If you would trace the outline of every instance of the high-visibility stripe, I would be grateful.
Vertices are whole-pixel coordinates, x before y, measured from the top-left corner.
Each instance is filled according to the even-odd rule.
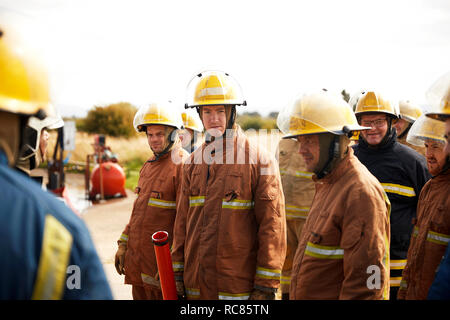
[[[256,277],[258,277],[266,279],[280,280],[281,274],[281,270],[274,269],[270,269],[259,267],[257,267],[256,272]]]
[[[67,268],[69,261],[71,248],[73,239],[71,234],[54,216],[48,215],[45,218],[44,232],[39,264],[32,296],[32,300],[56,300],[63,298]]]
[[[175,272],[179,272],[184,270],[184,263],[182,262],[174,262],[172,263],[173,271]]]
[[[118,240],[126,242],[128,241],[128,235],[124,234],[121,234],[120,239]]]
[[[388,237],[386,233],[384,233],[385,251],[383,259],[383,263],[385,267],[385,274],[386,280],[390,275],[390,255],[389,241]],[[386,284],[384,287],[383,294],[383,300],[389,300],[389,296],[390,288],[391,287]],[[388,197],[387,196],[385,192],[383,192],[385,197],[386,198]],[[389,205],[390,207],[390,204],[388,201]]]
[[[143,273],[141,273],[141,278],[144,283],[159,287],[160,287],[160,282],[153,277]]]
[[[196,298],[198,299],[200,296],[200,290],[198,289],[191,288],[187,288],[185,289],[186,295],[189,298],[197,299]]]
[[[407,260],[405,259],[403,260],[390,260],[390,269],[393,270],[399,270],[404,269],[407,263]]]
[[[174,201],[168,201],[160,199],[152,198],[150,198],[148,202],[148,206],[151,206],[166,209],[175,209],[176,207],[176,202]]]
[[[286,218],[289,219],[299,219],[297,218],[306,219],[307,217],[307,215],[310,209],[310,207],[303,207],[291,205],[286,205]]]
[[[416,226],[414,226],[412,234],[412,236],[416,236],[414,237],[418,236],[419,232],[419,228]]]
[[[223,292],[219,292],[218,298],[220,299],[218,300],[248,300],[250,296],[250,293],[244,293],[234,294]]]
[[[343,259],[344,251],[343,249],[337,246],[323,246],[314,244],[310,242],[308,242],[306,247],[305,254],[314,257],[324,259]]]
[[[203,206],[205,202],[205,196],[190,196],[189,199],[189,205],[190,207],[197,206]]]
[[[296,171],[295,174],[296,177],[299,177],[308,179],[312,179],[312,176],[315,174],[311,172],[301,171]]]
[[[222,206],[222,208],[236,209],[240,209],[244,210],[253,208],[254,206],[254,202],[250,200],[237,200],[237,199],[230,201],[225,200],[227,199],[223,199]]]
[[[400,281],[400,288],[403,289],[407,289],[407,281],[403,279]]]
[[[450,242],[450,235],[444,234],[439,233],[431,231],[428,231],[427,237],[427,241],[429,241],[437,244],[446,245]]]
[[[287,276],[282,276],[281,279],[281,284],[290,284],[291,282],[291,277]]]
[[[287,170],[283,169],[280,169],[280,175],[282,176],[286,174],[287,174]]]
[[[402,277],[390,277],[390,286],[393,287],[400,287],[400,284]]]
[[[381,184],[386,192],[393,193],[409,197],[413,197],[416,196],[415,192],[413,188],[396,184],[386,183],[381,183]]]

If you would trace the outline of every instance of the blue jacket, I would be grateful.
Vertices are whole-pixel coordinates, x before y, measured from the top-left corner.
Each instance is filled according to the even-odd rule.
[[[43,191],[39,185],[27,177],[8,167],[5,154],[0,149],[0,284],[0,299],[112,299],[112,294],[103,269],[87,228],[81,219],[76,216],[66,205],[47,192]]]
[[[448,245],[444,256],[437,271],[436,276],[434,280],[432,285],[429,290],[427,299],[432,300],[450,300],[450,245]]]

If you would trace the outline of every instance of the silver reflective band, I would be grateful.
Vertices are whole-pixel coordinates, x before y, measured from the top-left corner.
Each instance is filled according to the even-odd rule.
[[[386,192],[394,193],[409,197],[413,197],[416,196],[415,192],[413,188],[396,184],[386,183],[381,183],[381,184]]]
[[[437,233],[438,232],[429,231],[427,235],[427,240],[438,244],[447,245],[450,241],[450,236],[445,234]]]
[[[160,208],[175,209],[176,207],[176,202],[174,201],[167,201],[159,199],[151,198],[150,199],[148,203],[149,206],[159,207]]]
[[[225,95],[227,92],[226,88],[218,87],[213,87],[209,88],[205,88],[199,91],[199,97],[211,96],[218,95]]]
[[[189,204],[191,207],[194,206],[200,206],[204,205],[205,199],[205,197],[203,196],[197,196],[193,197],[189,197]]]
[[[239,209],[246,209],[253,208],[254,206],[254,202],[250,200],[237,200],[229,201],[223,200],[222,204],[222,208]]]
[[[219,294],[218,296],[219,300],[248,300],[250,296],[250,293],[234,294],[227,293],[223,292],[219,292]]]

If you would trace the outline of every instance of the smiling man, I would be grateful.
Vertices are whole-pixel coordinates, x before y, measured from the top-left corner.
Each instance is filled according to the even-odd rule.
[[[183,168],[182,188],[175,225],[172,257],[179,295],[186,295],[187,299],[237,300],[258,299],[275,299],[275,294],[280,285],[280,277],[286,250],[286,229],[283,193],[279,174],[274,157],[270,157],[266,151],[260,150],[252,144],[235,122],[237,105],[246,105],[239,85],[229,74],[219,71],[206,71],[194,77],[188,88],[188,100],[185,106],[197,109],[206,131],[206,140],[186,161]]]
[[[398,119],[398,112],[396,107],[378,93],[369,90],[359,100],[355,110],[356,117],[361,125],[372,129],[361,132],[358,145],[354,146],[355,155],[381,183],[388,196],[392,206],[391,211],[391,233],[390,260],[391,273],[390,284],[391,288],[390,299],[395,300],[400,283],[402,271],[405,267],[408,248],[413,227],[412,219],[416,217],[416,210],[418,197],[422,188],[431,176],[427,169],[425,158],[412,149],[397,142],[396,130],[393,129],[393,122]]]
[[[425,146],[428,167],[433,177],[425,185],[420,194],[417,210],[417,218],[414,222],[414,230],[408,252],[408,261],[403,273],[398,298],[403,299],[423,300],[427,298],[427,294],[435,276],[436,270],[441,260],[450,239],[450,212],[448,208],[448,196],[450,192],[450,165],[448,157],[444,152],[445,138],[444,140],[445,126],[443,122],[427,117],[423,115],[415,122],[407,136],[407,142],[417,146]]]
[[[134,118],[134,126],[137,132],[146,132],[148,144],[154,155],[141,168],[138,183],[135,191],[137,195],[129,222],[118,241],[118,248],[115,258],[115,266],[118,273],[125,276],[125,284],[131,284],[133,299],[138,300],[161,300],[162,297],[154,248],[151,237],[154,232],[163,230],[169,232],[169,245],[173,240],[173,228],[176,212],[176,203],[180,190],[180,182],[182,162],[188,155],[186,151],[182,149],[178,136],[177,130],[181,128],[181,114],[174,109],[170,104],[153,103],[139,109]],[[173,161],[174,158],[182,161]]]

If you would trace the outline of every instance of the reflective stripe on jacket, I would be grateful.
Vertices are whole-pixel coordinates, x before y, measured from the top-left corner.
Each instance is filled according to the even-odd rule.
[[[279,287],[281,270],[286,250],[286,224],[284,212],[284,200],[278,168],[274,158],[269,158],[266,152],[252,146],[241,130],[237,128],[233,137],[223,138],[199,147],[186,162],[183,169],[183,178],[181,198],[177,207],[178,212],[175,224],[172,257],[174,269],[177,276],[183,276],[188,299],[247,299],[255,285],[275,290]],[[203,156],[206,152],[214,153],[216,161],[207,163]],[[201,156],[201,163],[195,163],[194,158]],[[236,162],[240,156],[245,156],[245,161]],[[235,163],[230,165],[230,159],[234,159]]]
[[[408,252],[408,261],[403,273],[398,296],[399,299],[408,299],[419,300],[426,299],[430,287],[435,277],[435,274],[445,252],[450,240],[450,168],[428,181],[422,190],[418,203],[417,218],[411,239],[411,243]]]
[[[353,154],[353,150],[349,147],[349,152],[330,174],[319,180],[315,178],[316,186],[316,194],[307,220],[304,226],[300,242],[295,255],[291,276],[290,299],[387,299],[389,295],[389,212],[390,206],[389,201],[381,185],[376,179],[358,160]],[[371,275],[375,272],[376,276],[372,280]]]

